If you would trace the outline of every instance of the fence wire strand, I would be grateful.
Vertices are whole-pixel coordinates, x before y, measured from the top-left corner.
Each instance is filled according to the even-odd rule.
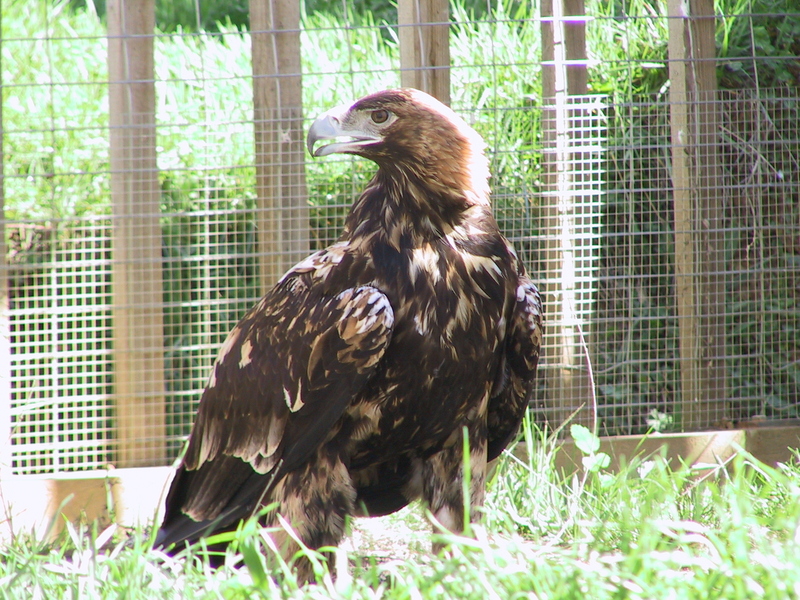
[[[552,186],[548,169],[556,154],[545,137],[554,115],[542,93],[542,19],[537,3],[488,3],[472,14],[457,3],[450,12],[451,105],[487,139],[492,162],[494,214],[546,294],[548,325],[541,375],[531,407],[539,422],[555,428],[594,396],[600,434],[682,431],[698,422],[712,428],[800,417],[800,47],[786,38],[791,26],[800,26],[800,12],[760,12],[751,0],[740,14],[717,14],[717,90],[686,107],[697,120],[717,119],[714,132],[697,131],[686,164],[699,175],[688,185],[676,185],[667,45],[667,4],[587,2],[587,15],[569,20],[585,23],[586,57],[565,62],[588,69],[589,93],[570,96],[563,110],[562,187]],[[226,334],[264,291],[264,269],[303,248],[314,251],[338,239],[347,209],[374,172],[374,165],[352,158],[287,158],[303,174],[306,193],[269,209],[256,194],[262,166],[257,164],[252,53],[254,35],[233,28],[153,34],[158,214],[120,216],[113,212],[107,53],[109,44],[103,20],[87,11],[41,2],[33,12],[14,1],[5,4],[2,22],[4,227],[8,252],[0,269],[8,282],[11,369],[10,410],[13,473],[26,474],[170,463],[188,434],[211,365]],[[322,111],[372,91],[400,85],[398,27],[359,14],[350,0],[342,0],[341,11],[301,16],[302,105],[303,129]],[[122,361],[133,361],[148,343],[157,357],[159,389],[124,396]],[[125,270],[148,267],[161,271],[159,289],[131,289],[130,305],[122,306],[114,293]],[[115,231],[129,226],[132,238],[155,235],[139,218],[157,224],[155,253],[120,256],[113,250]],[[119,340],[114,320],[129,309],[158,320],[164,333],[155,344],[144,327]],[[702,374],[722,373],[723,401],[687,397],[686,389],[709,390]],[[578,326],[588,345],[593,376],[587,396],[585,352],[566,331]],[[691,239],[694,273],[682,270],[677,239]],[[262,226],[279,222],[283,237],[264,247]],[[676,220],[676,200],[684,193],[692,211],[685,221]],[[694,289],[690,315],[681,312],[681,289]],[[696,338],[687,342],[685,319],[697,320]],[[261,150],[276,155],[281,143],[269,139]],[[195,2],[196,26],[204,22],[201,2]],[[569,206],[568,214],[554,215],[553,206]]]

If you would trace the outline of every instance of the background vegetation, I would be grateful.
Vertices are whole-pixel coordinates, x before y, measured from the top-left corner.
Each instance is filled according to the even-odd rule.
[[[167,372],[174,439],[187,431],[198,392],[206,377],[209,355],[241,313],[258,295],[254,237],[250,65],[244,1],[200,2],[199,29],[195,2],[158,2],[158,28],[183,35],[159,36],[156,42],[159,166],[162,176],[162,220],[164,236]],[[669,187],[667,87],[665,2],[653,0],[589,0],[590,91],[608,95],[602,245],[599,251],[598,330],[593,346],[602,421],[608,433],[640,433],[651,427],[652,413],[669,414],[678,390],[671,206]],[[725,172],[729,187],[727,258],[738,274],[730,279],[727,298],[730,391],[734,420],[758,416],[797,417],[800,404],[800,310],[796,277],[800,248],[796,241],[798,216],[798,86],[800,82],[800,17],[791,0],[718,0],[718,80],[725,91]],[[109,212],[105,45],[102,4],[75,1],[36,5],[8,0],[3,12],[3,60],[4,100],[6,218],[21,225],[10,226],[12,261],[28,276],[78,219],[104,219]],[[485,3],[476,0],[452,5],[453,103],[487,139],[492,154],[496,217],[536,272],[540,151],[540,85],[538,5],[524,1]],[[387,2],[361,1],[308,0],[303,7],[304,111],[309,118],[331,105],[398,82],[396,32]],[[326,245],[338,236],[346,208],[374,170],[364,161],[308,161],[312,248]],[[210,317],[201,305],[225,304]],[[18,277],[17,298],[25,295],[25,277]],[[761,179],[757,197],[752,192],[753,172]],[[226,215],[215,222],[208,214]]]

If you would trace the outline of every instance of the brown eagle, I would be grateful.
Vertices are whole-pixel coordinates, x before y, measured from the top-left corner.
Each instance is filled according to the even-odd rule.
[[[534,384],[542,332],[542,308],[539,294],[508,241],[500,233],[491,212],[488,163],[482,138],[450,109],[422,91],[403,89],[378,92],[319,116],[308,132],[308,149],[316,157],[342,152],[370,159],[378,165],[377,173],[351,208],[340,241],[298,263],[245,315],[223,344],[210,375],[184,457],[168,492],[165,515],[155,546],[166,548],[232,528],[274,502],[278,507],[261,519],[265,525],[276,525],[280,514],[309,548],[335,545],[341,540],[346,515],[385,515],[420,497],[440,523],[456,533],[463,528],[463,431],[469,435],[472,506],[482,505],[487,462],[497,457],[515,436]],[[273,536],[288,557],[298,548],[286,533]],[[315,149],[318,140],[332,141]]]

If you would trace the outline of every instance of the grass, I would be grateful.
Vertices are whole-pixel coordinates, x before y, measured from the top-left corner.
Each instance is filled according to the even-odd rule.
[[[252,524],[238,533],[239,551],[229,552],[227,565],[212,572],[196,552],[173,559],[150,549],[146,531],[135,531],[124,538],[112,528],[101,532],[71,528],[59,544],[45,545],[20,537],[5,550],[0,565],[0,598],[93,598],[169,599],[176,598],[461,598],[620,599],[624,598],[783,599],[800,597],[800,467],[795,463],[771,468],[742,453],[729,464],[691,468],[670,464],[658,455],[633,462],[616,474],[606,470],[589,442],[585,458],[594,464],[585,477],[562,477],[554,471],[555,442],[526,422],[521,443],[526,447],[526,462],[508,453],[501,458],[492,478],[482,523],[473,527],[472,537],[441,536],[450,546],[439,556],[429,555],[427,535],[418,534],[410,544],[404,531],[425,529],[419,508],[403,512],[399,540],[386,547],[369,546],[347,550],[345,568],[333,579],[320,562],[317,582],[300,586],[283,565],[274,566],[263,538]],[[383,519],[386,528],[398,527],[397,516]],[[574,429],[573,434],[591,442],[591,433]]]

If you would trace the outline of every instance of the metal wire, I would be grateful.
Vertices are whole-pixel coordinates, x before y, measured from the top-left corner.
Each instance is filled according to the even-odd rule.
[[[237,32],[157,34],[155,42],[156,144],[159,189],[160,259],[114,256],[112,238],[123,222],[111,214],[106,39],[99,21],[76,28],[68,15],[42,3],[37,26],[4,14],[4,69],[12,74],[3,87],[5,224],[9,251],[1,272],[10,281],[11,385],[10,410],[13,472],[22,474],[98,468],[121,461],[123,428],[134,428],[137,444],[150,450],[126,465],[169,463],[187,436],[208,371],[227,332],[263,292],[264,251],[258,242],[265,211],[278,213],[288,239],[299,239],[312,251],[337,239],[348,207],[374,172],[374,165],[347,158],[302,162],[308,194],[308,222],[293,221],[281,207],[266,208],[257,200],[250,34]],[[667,15],[599,4],[585,17],[588,58],[567,63],[589,67],[590,94],[567,98],[561,168],[565,186],[549,188],[546,163],[555,155],[541,138],[551,116],[541,95],[540,26],[535,8],[512,17],[494,3],[480,19],[454,12],[450,39],[452,106],[486,138],[492,159],[494,204],[497,220],[546,294],[549,326],[539,384],[532,406],[539,421],[554,426],[596,396],[600,433],[618,434],[685,429],[686,375],[678,286],[671,121],[666,54],[639,53],[640,30],[655,39],[667,30]],[[800,408],[800,123],[798,104],[797,58],[753,55],[743,67],[738,57],[720,57],[721,78],[741,77],[693,107],[697,115],[717,115],[717,133],[695,140],[698,148],[713,148],[719,161],[718,178],[684,190],[702,204],[698,190],[712,190],[720,211],[717,222],[695,217],[689,234],[702,254],[702,239],[721,239],[721,260],[690,276],[695,290],[709,289],[708,280],[722,281],[713,298],[696,298],[695,318],[721,320],[725,333],[715,346],[698,339],[703,361],[723,365],[725,396],[721,414],[697,400],[709,426],[725,427],[756,419],[797,419]],[[400,82],[396,28],[356,19],[343,1],[345,20],[309,16],[301,27],[303,62],[303,115],[307,122],[331,106]],[[121,268],[155,259],[163,279],[158,291],[137,290],[138,308],[156,314],[163,324],[163,344],[153,349],[163,356],[163,390],[135,398],[120,397],[120,360],[128,360],[126,341],[115,338],[115,315],[131,307],[115,305],[113,293]],[[576,376],[588,370],[579,347],[574,362],[565,361],[564,330],[577,324],[585,333],[597,386],[589,397]],[[800,19],[799,13],[725,15],[726,28],[746,19],[753,48],[764,21],[772,17]],[[561,215],[564,237],[555,234],[550,209],[566,198],[569,214]],[[571,251],[571,277],[551,264]],[[120,407],[127,403],[141,408],[125,423]],[[784,74],[768,84],[758,77],[766,69]],[[605,86],[598,74],[624,82],[621,87]]]

